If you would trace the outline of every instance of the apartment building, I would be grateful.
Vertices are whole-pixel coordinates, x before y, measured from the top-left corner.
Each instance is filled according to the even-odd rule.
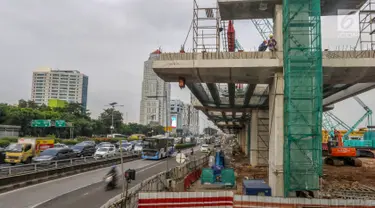
[[[38,104],[43,104],[48,105],[49,99],[56,99],[63,100],[69,102],[80,103],[85,110],[87,108],[88,88],[88,76],[85,75],[76,70],[63,70],[48,68],[44,69],[40,69],[33,72],[32,83],[31,100]]]

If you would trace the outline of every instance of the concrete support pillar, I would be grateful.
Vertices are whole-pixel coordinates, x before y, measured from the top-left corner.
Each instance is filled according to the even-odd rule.
[[[283,51],[283,14],[283,10],[282,5],[275,5],[275,8],[273,22],[274,23],[273,28],[273,33],[274,37],[277,42],[277,50],[279,51]]]
[[[248,121],[246,124],[246,154],[249,158],[250,160],[250,149],[251,145],[250,140],[251,136],[250,132],[251,134],[251,126],[250,122],[252,121]]]
[[[258,165],[258,114],[257,116],[258,112],[257,110],[252,110],[251,117],[251,135],[250,144],[251,148],[250,155],[250,165],[254,167]]]
[[[240,130],[240,132],[242,140],[242,149],[243,153],[247,154],[246,153],[246,146],[247,148],[246,139],[246,132],[245,128],[244,128]]]
[[[276,73],[273,81],[270,86],[269,99],[269,128],[270,132],[269,149],[269,184],[272,190],[272,196],[284,197],[284,187],[283,164],[283,155],[284,133],[284,120],[283,116],[284,108],[284,80],[283,73]]]

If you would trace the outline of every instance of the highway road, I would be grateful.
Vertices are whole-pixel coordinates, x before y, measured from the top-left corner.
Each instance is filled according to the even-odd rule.
[[[62,208],[99,207],[105,203],[110,199],[121,193],[121,187],[111,191],[104,191],[104,186],[102,179],[109,169],[110,168],[104,168],[75,175],[23,188],[0,194],[0,208]],[[131,182],[130,186],[133,186],[149,177],[165,170],[167,166],[167,159],[157,161],[145,160],[138,160],[124,163],[124,170],[131,168],[137,170],[136,177],[136,181]],[[173,157],[168,159],[168,163],[169,169],[178,165]],[[204,155],[197,151],[196,151],[195,157]]]

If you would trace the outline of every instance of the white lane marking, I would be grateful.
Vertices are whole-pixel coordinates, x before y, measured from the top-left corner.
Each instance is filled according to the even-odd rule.
[[[36,204],[28,207],[29,208],[35,208],[41,205],[53,200],[54,199],[62,196],[71,192],[73,192],[86,187],[97,183],[101,183],[99,182],[93,182],[93,183],[79,187],[70,191],[64,193],[56,196],[49,199]],[[166,161],[158,161],[157,163],[149,167],[148,167],[147,166],[147,165],[137,169],[141,171],[137,171],[139,172],[137,173],[142,172],[153,167],[154,167],[159,164],[164,162]],[[83,194],[85,195],[89,194],[87,193],[88,194]],[[105,168],[103,168],[103,169],[107,169]],[[142,168],[143,168],[145,168],[143,170]],[[146,167],[148,168],[146,168],[143,167]],[[108,166],[107,168],[108,169]]]
[[[82,195],[84,196],[90,194],[87,192],[84,194]]]

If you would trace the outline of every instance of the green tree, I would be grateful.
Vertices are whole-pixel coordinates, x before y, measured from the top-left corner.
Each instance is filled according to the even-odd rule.
[[[103,123],[107,130],[106,133],[110,133],[111,131],[110,127],[112,126],[112,113],[113,115],[113,120],[114,132],[119,132],[123,124],[123,114],[119,111],[112,108],[107,108],[109,109],[104,109],[104,112],[101,113],[99,117],[99,120]]]

